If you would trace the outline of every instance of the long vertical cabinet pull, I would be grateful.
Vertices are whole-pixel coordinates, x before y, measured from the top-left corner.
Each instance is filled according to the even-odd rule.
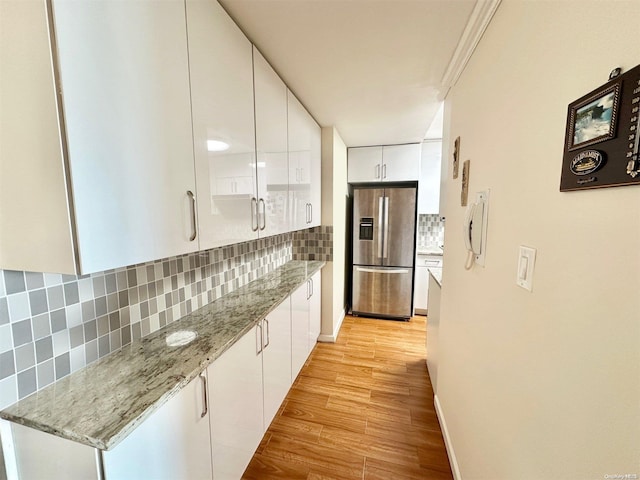
[[[207,415],[208,411],[208,393],[207,378],[205,372],[201,372],[199,376],[202,381],[203,393],[203,410],[201,414],[201,418],[203,418]]]
[[[265,202],[263,198],[258,199],[258,208],[257,213],[258,217],[258,221],[259,223],[260,215],[260,211],[259,206],[261,203],[262,207],[262,222],[260,226],[259,225],[259,230],[265,230],[266,226],[266,207]]]
[[[313,278],[311,278],[309,279],[310,285],[310,293],[311,291],[309,298],[311,298],[314,294],[314,285]]]
[[[384,219],[383,215],[384,203],[384,197],[379,197],[378,214],[378,246],[377,257],[382,259],[383,253],[383,231]]]
[[[385,179],[386,179],[387,175],[387,165],[385,164],[383,164],[382,169],[382,178]]]
[[[384,197],[384,222],[385,228],[384,237],[384,241],[383,258],[387,259],[388,255],[388,247],[389,243],[388,239],[389,235],[389,207],[390,197]]]
[[[380,178],[380,166],[379,164],[375,166],[375,178]]]
[[[266,341],[263,345],[263,351],[269,345],[270,339],[269,322],[265,317],[264,322],[266,325]]]
[[[196,207],[195,202],[195,197],[192,191],[188,189],[187,194],[190,200],[191,213],[192,233],[189,239],[190,241],[194,241],[196,239],[197,233]]]
[[[262,324],[259,322],[256,326],[256,356],[260,354],[263,350],[263,331]],[[258,328],[260,332],[258,337]]]
[[[254,232],[258,231],[259,227],[258,218],[258,202],[256,198],[257,197],[252,197],[251,200],[251,219],[252,225],[251,227]]]
[[[309,223],[312,223],[313,221],[313,204],[311,203],[309,203]]]

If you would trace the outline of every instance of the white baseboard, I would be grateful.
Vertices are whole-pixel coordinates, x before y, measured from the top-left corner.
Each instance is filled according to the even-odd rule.
[[[449,460],[453,475],[455,480],[462,480],[458,465],[456,456],[451,441],[446,423],[437,394],[434,397],[434,402],[437,416],[439,420],[445,443],[446,449],[448,454]]]
[[[346,315],[345,309],[340,313],[340,318],[337,326],[332,334],[320,334],[318,338],[318,342],[329,343],[335,343],[342,324]]]

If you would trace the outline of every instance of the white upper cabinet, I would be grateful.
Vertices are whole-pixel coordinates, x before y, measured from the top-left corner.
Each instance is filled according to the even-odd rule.
[[[258,207],[256,177],[252,45],[216,0],[187,0],[186,5],[187,14],[193,119],[193,135],[197,189],[200,249],[207,249],[257,238],[258,219],[257,212]]]
[[[309,125],[311,145],[310,166],[310,179],[311,183],[310,202],[308,224],[309,227],[321,226],[321,210],[322,200],[321,179],[322,175],[321,158],[321,128],[307,112],[307,117]]]
[[[419,179],[420,171],[421,144],[405,144],[401,145],[363,147],[348,148],[348,182],[353,183],[392,181],[414,181]]]
[[[287,89],[284,83],[255,47],[253,48],[254,61],[255,116],[259,210],[260,216],[260,236],[268,236],[286,232],[290,230],[288,211],[288,186],[289,188],[287,146]]]
[[[0,267],[66,273],[89,273],[198,250],[191,194],[195,193],[187,47],[184,3],[176,0],[161,2],[90,2],[53,0],[56,66],[52,63],[45,2],[2,2],[2,119],[2,234]],[[55,86],[52,71],[59,72],[59,83]]]
[[[308,228],[313,226],[320,225],[321,217],[321,187],[320,128],[297,98],[289,90],[288,95],[288,135],[290,202],[290,216],[293,230]]]
[[[190,193],[195,193],[185,11],[183,2],[175,0],[162,2],[109,2],[53,1],[53,7],[66,131],[81,272],[94,272],[198,250]]]
[[[350,183],[369,182],[376,182],[381,181],[382,151],[382,146],[373,146],[369,147],[348,148],[348,180]]]
[[[439,214],[441,163],[442,142],[439,140],[432,141],[426,141],[422,144],[421,163],[421,171],[418,190],[418,214]]]
[[[381,173],[382,181],[396,181],[419,180],[420,172],[421,144],[406,144],[402,145],[397,145],[383,146],[383,155]]]

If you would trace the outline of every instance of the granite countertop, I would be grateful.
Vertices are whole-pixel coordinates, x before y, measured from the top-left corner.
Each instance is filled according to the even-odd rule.
[[[415,252],[419,255],[435,255],[442,256],[443,254],[443,250],[441,247],[435,246],[418,246]]]
[[[441,288],[442,286],[442,267],[429,267],[428,270],[431,275]]]
[[[66,377],[22,400],[0,412],[0,417],[30,427],[90,446],[105,450],[111,449],[156,410],[176,394],[216,359],[324,265],[322,261],[291,261],[274,271],[228,294],[200,309]],[[186,346],[168,347],[167,337],[176,331],[196,331],[197,337]]]

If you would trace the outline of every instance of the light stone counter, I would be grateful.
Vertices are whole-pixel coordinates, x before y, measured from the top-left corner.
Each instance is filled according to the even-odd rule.
[[[440,267],[429,267],[428,270],[431,275],[438,284],[438,285],[442,286],[442,268]]]
[[[0,417],[33,428],[104,450],[111,449],[150,415],[178,392],[309,278],[324,266],[324,261],[291,261],[274,271],[149,335],[37,392],[0,412]],[[185,330],[197,332],[197,337],[186,346],[168,347],[166,339],[172,333]]]

